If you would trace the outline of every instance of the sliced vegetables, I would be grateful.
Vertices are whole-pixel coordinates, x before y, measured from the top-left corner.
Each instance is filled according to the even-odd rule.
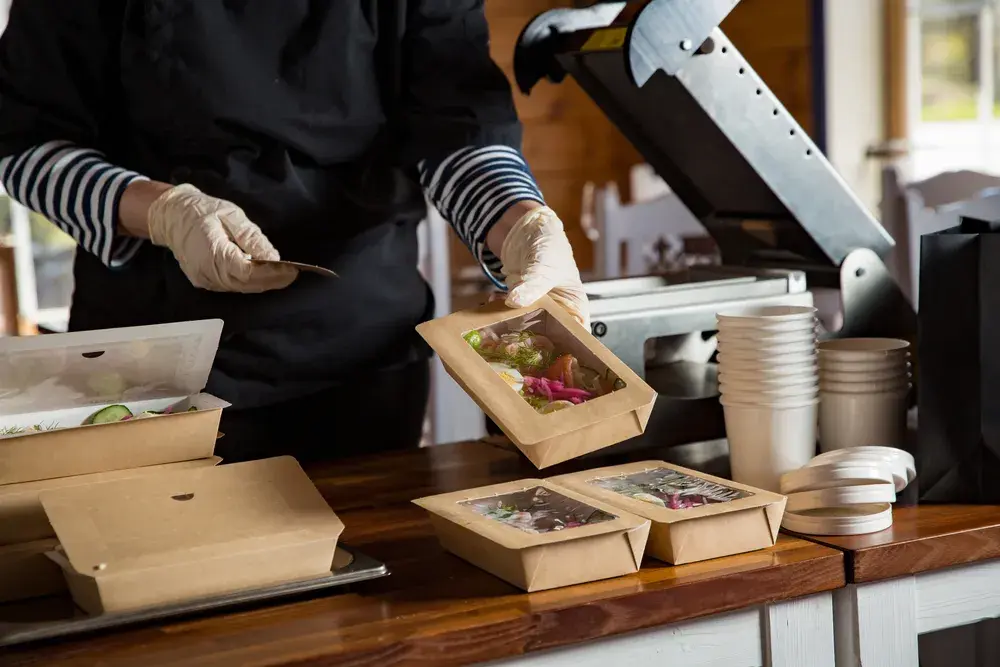
[[[173,408],[169,407],[161,411],[145,411],[135,414],[127,406],[120,404],[114,404],[100,409],[90,415],[80,424],[81,426],[107,424],[166,415],[173,413]],[[56,423],[44,425],[35,425],[24,427],[18,426],[0,427],[0,438],[44,432],[66,428]],[[197,407],[191,406],[185,412],[197,411]]]
[[[499,334],[488,328],[466,332],[463,338],[513,390],[519,394],[540,414],[549,414],[574,406],[624,387],[624,383],[609,370],[604,374],[582,365],[574,355],[556,353],[554,344],[549,338],[529,330]]]

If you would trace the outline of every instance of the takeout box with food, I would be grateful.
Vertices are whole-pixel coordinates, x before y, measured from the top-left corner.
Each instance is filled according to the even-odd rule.
[[[217,351],[222,328],[221,320],[204,321],[29,337],[0,338],[0,485],[103,472],[212,457],[222,411],[229,403],[203,392]]]
[[[418,499],[413,502],[427,510],[438,539],[446,550],[525,591],[532,592],[615,577],[637,572],[640,568],[649,529],[649,521],[617,509],[599,500],[589,499],[572,490],[561,488],[546,481],[527,479],[519,481]]]
[[[47,556],[62,569],[75,603],[90,615],[137,610],[327,576],[332,571],[337,542],[344,526],[294,458],[281,457],[250,462],[177,471],[42,492],[40,501],[61,545]]]
[[[584,496],[649,520],[651,524],[647,554],[661,561],[677,565],[753,551],[773,546],[777,538],[786,501],[784,496],[659,461],[647,461],[585,471],[551,478],[550,482],[575,491]]]
[[[439,356],[446,370],[519,448],[540,469],[595,451],[644,433],[657,393],[548,296],[528,308],[511,310],[499,300],[473,310],[463,311],[419,325],[418,331]]]

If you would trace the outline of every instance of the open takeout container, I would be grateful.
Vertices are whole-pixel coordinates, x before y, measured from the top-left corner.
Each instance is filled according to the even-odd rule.
[[[171,324],[41,336],[0,338],[0,434],[0,484],[7,484],[135,468],[212,457],[222,411],[229,403],[203,392],[218,348],[223,325],[221,319]],[[126,405],[135,415],[169,410],[170,414],[104,424],[80,425],[97,410],[115,404]],[[23,432],[34,427],[42,427],[41,431]]]
[[[598,469],[550,478],[550,482],[602,503],[650,520],[651,524],[647,554],[661,561],[678,565],[762,549],[775,545],[786,502],[785,496],[708,475],[660,461],[647,461]]]
[[[618,443],[643,433],[650,417],[657,393],[548,296],[533,305],[522,309],[510,309],[501,301],[492,302],[476,309],[458,312],[420,325],[417,330],[439,356],[446,370],[533,464],[542,469]],[[547,414],[540,414],[500,376],[490,366],[464,338],[467,333],[488,328],[499,334],[529,329],[551,340],[558,352],[575,355],[580,364],[596,371],[601,377],[620,379],[620,388],[572,407]]]
[[[203,459],[124,470],[4,485],[0,486],[0,546],[26,543],[55,537],[55,533],[47,518],[40,499],[41,493],[51,490],[75,487],[172,471],[217,465],[222,460],[218,456]]]
[[[46,539],[0,547],[0,603],[7,603],[66,593],[66,582],[59,568],[45,554],[58,546],[56,539]]]
[[[277,585],[329,575],[343,525],[294,458],[282,457],[216,467],[205,467],[43,492],[40,499],[61,546],[47,556],[62,568],[75,603],[91,615],[127,611]]]
[[[543,480],[527,479],[419,499],[412,502],[427,510],[438,538],[446,550],[525,591],[532,592],[621,576],[639,571],[649,531],[649,522],[605,503]]]

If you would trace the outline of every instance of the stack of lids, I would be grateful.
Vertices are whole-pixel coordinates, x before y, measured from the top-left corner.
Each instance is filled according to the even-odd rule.
[[[805,467],[783,474],[780,483],[781,491],[788,499],[781,528],[798,533],[817,535],[856,535],[877,532],[892,526],[892,504],[897,496],[916,476],[915,463],[912,455],[899,449],[877,446],[858,446],[826,452],[812,459]]]

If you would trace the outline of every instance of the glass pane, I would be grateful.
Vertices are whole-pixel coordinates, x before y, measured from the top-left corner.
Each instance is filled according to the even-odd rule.
[[[921,20],[922,118],[926,122],[942,121],[975,120],[978,115],[979,70],[979,16],[938,17],[925,17]]]

